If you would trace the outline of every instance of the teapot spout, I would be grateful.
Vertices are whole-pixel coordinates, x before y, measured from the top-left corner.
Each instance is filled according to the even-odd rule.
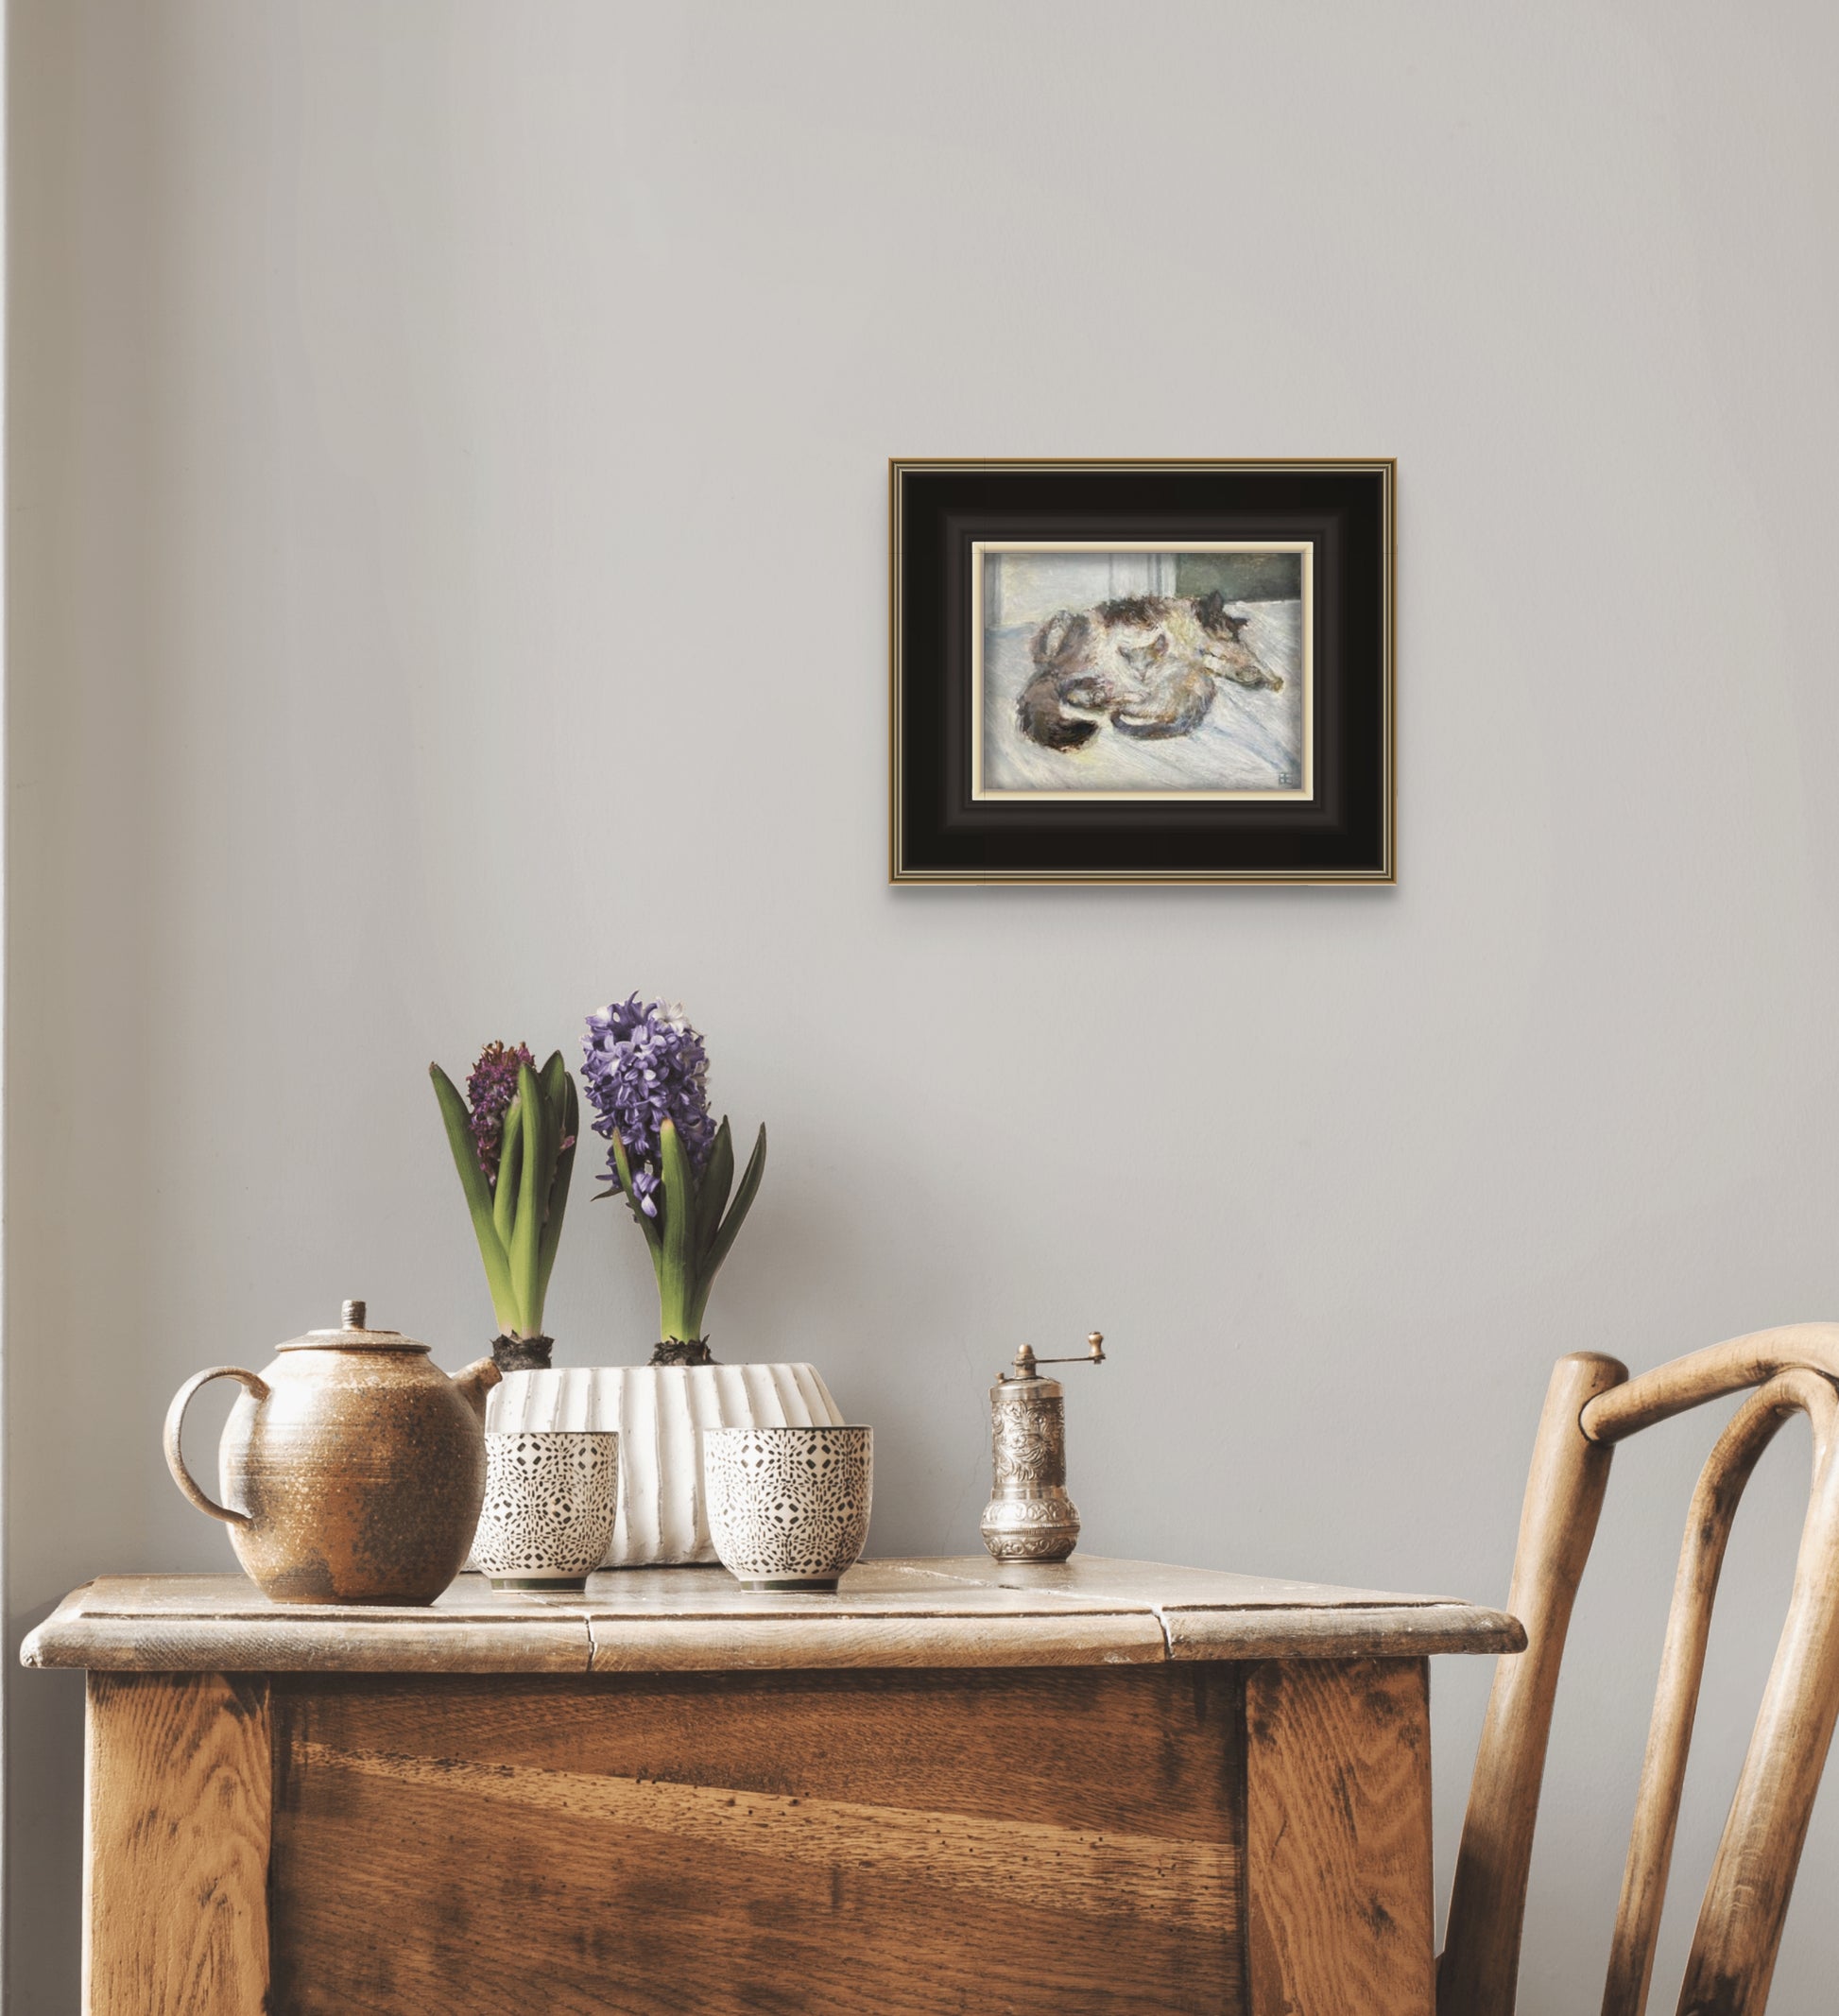
[[[487,1356],[474,1362],[454,1375],[453,1384],[480,1421],[484,1420],[488,1394],[502,1379],[502,1371],[492,1357]]]

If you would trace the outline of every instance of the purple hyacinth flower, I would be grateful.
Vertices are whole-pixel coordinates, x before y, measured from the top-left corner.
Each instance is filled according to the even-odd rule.
[[[661,1180],[655,1172],[663,1120],[673,1121],[695,1174],[701,1175],[718,1131],[710,1112],[706,1082],[708,1063],[703,1039],[688,1023],[680,1005],[656,1001],[643,1004],[636,993],[587,1018],[582,1075],[589,1101],[595,1112],[593,1130],[610,1142],[617,1130],[633,1172],[634,1203],[648,1216],[655,1218]],[[617,1165],[610,1153],[607,1180],[619,1188]]]
[[[658,1215],[657,1194],[662,1190],[662,1180],[649,1162],[641,1168],[633,1171],[632,1183],[633,1197],[640,1209],[646,1216],[656,1219]]]
[[[505,1116],[517,1093],[519,1065],[535,1066],[531,1052],[524,1043],[511,1048],[499,1042],[486,1043],[470,1076],[467,1088],[472,1131],[480,1165],[490,1187],[495,1189],[502,1152]]]

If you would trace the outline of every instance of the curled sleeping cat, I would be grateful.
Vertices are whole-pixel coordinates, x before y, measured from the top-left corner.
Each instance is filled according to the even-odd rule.
[[[1185,735],[1202,723],[1213,703],[1216,679],[1227,678],[1245,687],[1280,690],[1283,682],[1241,639],[1249,618],[1229,612],[1218,590],[1201,597],[1140,596],[1113,599],[1084,612],[1059,612],[1043,622],[1031,642],[1035,672],[1017,702],[1018,725],[1030,739],[1052,750],[1075,750],[1090,740],[1101,724],[1081,715],[1107,714],[1119,732],[1143,740]]]

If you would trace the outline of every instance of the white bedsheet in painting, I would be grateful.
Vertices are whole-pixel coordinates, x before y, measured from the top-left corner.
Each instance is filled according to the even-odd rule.
[[[1187,735],[1162,740],[1137,740],[1121,733],[1101,715],[1099,731],[1083,748],[1066,752],[1045,749],[1024,735],[1017,723],[1016,701],[1034,670],[1029,647],[1039,625],[987,630],[984,658],[983,788],[1006,791],[1263,791],[1298,788],[1303,782],[1304,684],[1301,659],[1301,602],[1293,600],[1229,603],[1230,612],[1249,618],[1244,640],[1284,682],[1281,690],[1249,689],[1220,679],[1207,720]]]

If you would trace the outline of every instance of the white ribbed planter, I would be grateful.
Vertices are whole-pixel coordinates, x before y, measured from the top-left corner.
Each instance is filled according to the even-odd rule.
[[[843,1424],[845,1418],[812,1365],[799,1363],[668,1367],[573,1368],[508,1372],[490,1396],[487,1423],[489,1430],[594,1429],[619,1432],[619,1509],[607,1565],[619,1567],[715,1561],[700,1475],[699,1430],[713,1427]]]

